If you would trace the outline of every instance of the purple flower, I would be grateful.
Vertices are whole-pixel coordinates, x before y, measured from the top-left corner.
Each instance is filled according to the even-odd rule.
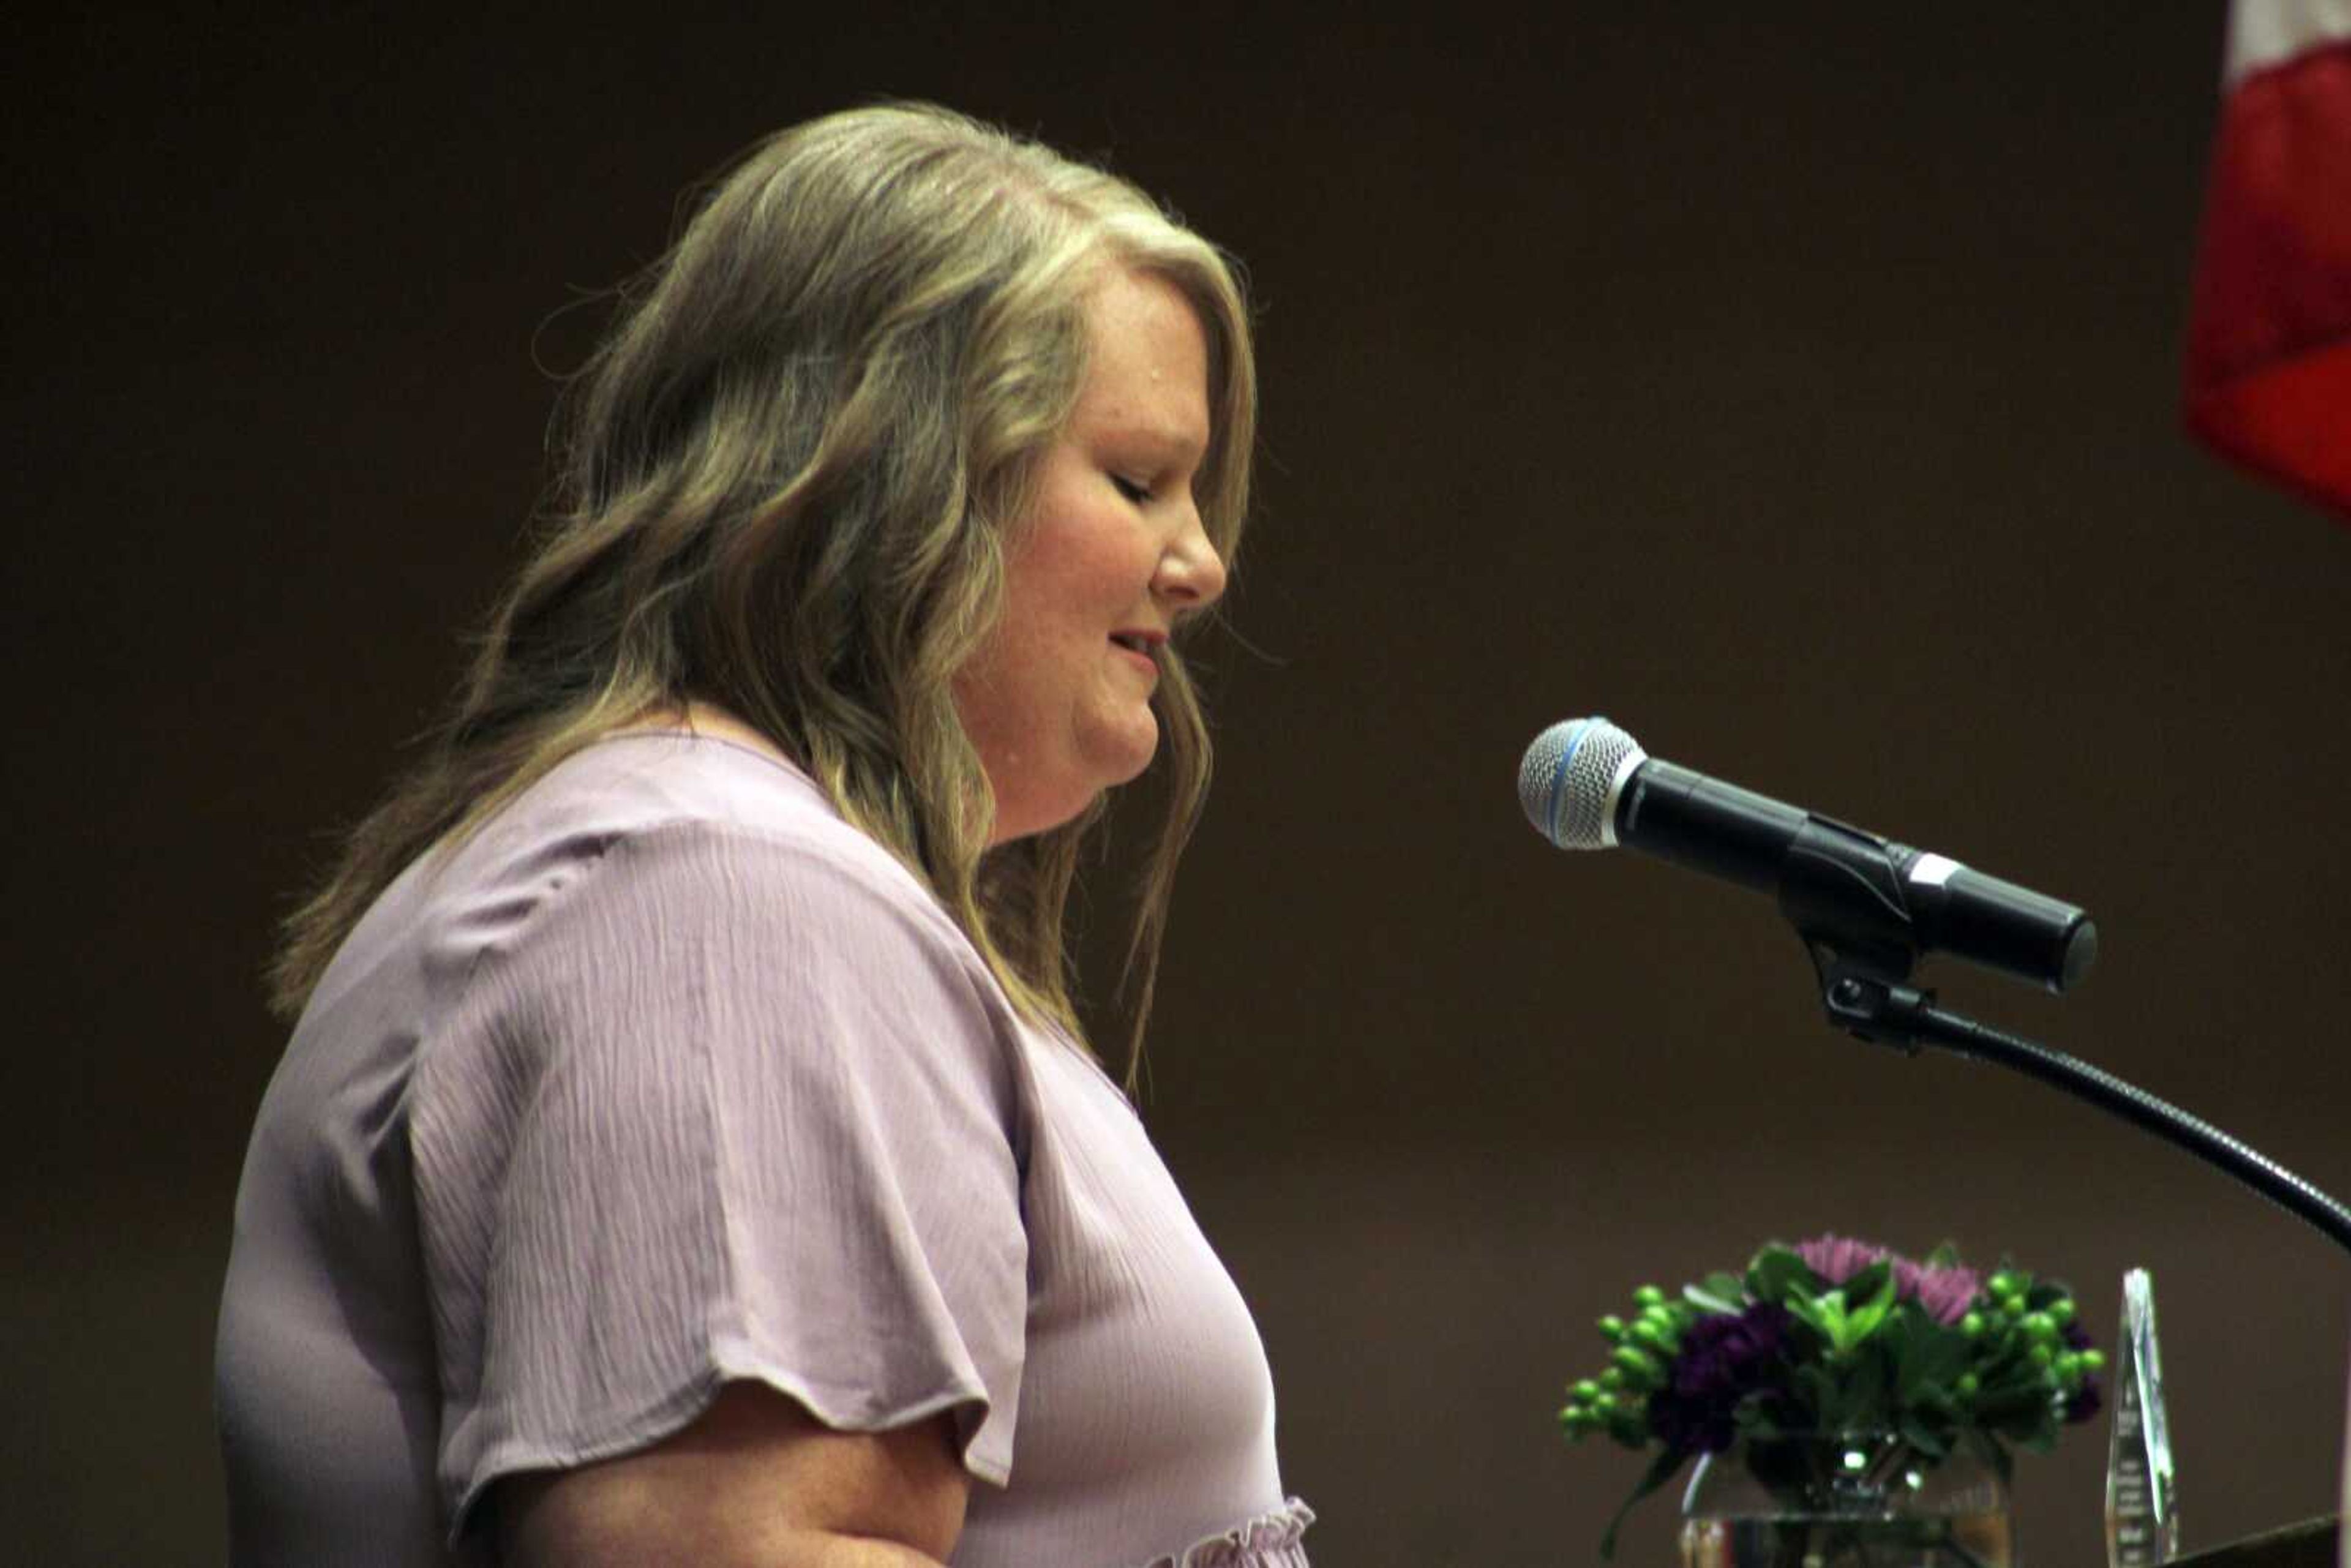
[[[2066,1400],[2062,1411],[2063,1420],[2070,1424],[2085,1422],[2096,1415],[2103,1406],[2102,1385],[2095,1372],[2085,1372],[2079,1388]],[[2069,1350],[2079,1352],[2092,1348],[2094,1343],[2091,1335],[2075,1322],[2068,1322],[2061,1331],[2061,1337]]]
[[[1680,1349],[1667,1369],[1667,1384],[1651,1396],[1648,1407],[1652,1427],[1669,1450],[1679,1453],[1724,1451],[1736,1441],[1735,1412],[1742,1398],[1766,1384],[1779,1364],[1791,1315],[1775,1302],[1755,1303],[1738,1315],[1716,1313],[1700,1316],[1683,1334]]]
[[[1981,1280],[1975,1270],[1956,1265],[1918,1267],[1915,1288],[1916,1296],[1923,1309],[1939,1323],[1948,1326],[1958,1324],[1967,1315],[1981,1291]]]
[[[1948,1326],[1959,1323],[1980,1292],[1981,1281],[1976,1271],[1960,1266],[1924,1266],[1877,1245],[1830,1233],[1796,1245],[1798,1256],[1831,1286],[1841,1285],[1879,1260],[1891,1263],[1898,1300],[1915,1300],[1935,1322]]]
[[[1889,1256],[1889,1249],[1866,1242],[1825,1233],[1820,1237],[1797,1244],[1795,1249],[1803,1261],[1832,1286],[1841,1285],[1873,1264]]]

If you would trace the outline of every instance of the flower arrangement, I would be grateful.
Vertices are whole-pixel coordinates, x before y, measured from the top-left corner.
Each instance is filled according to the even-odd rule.
[[[1571,1440],[1603,1433],[1627,1448],[1660,1450],[1603,1536],[1602,1557],[1612,1556],[1618,1526],[1633,1505],[1670,1480],[1693,1456],[1739,1449],[1764,1485],[1794,1493],[1808,1477],[1792,1457],[1798,1437],[1879,1431],[1901,1448],[1902,1463],[1929,1469],[1965,1445],[2007,1479],[2010,1444],[2039,1452],[2053,1447],[2062,1425],[2087,1420],[2099,1407],[2102,1357],[2082,1328],[2068,1288],[2008,1265],[1981,1277],[1944,1246],[1921,1263],[1852,1239],[1823,1236],[1793,1247],[1774,1243],[1760,1249],[1742,1277],[1715,1272],[1672,1299],[1653,1285],[1635,1291],[1634,1316],[1599,1320],[1612,1354],[1606,1370],[1573,1384],[1559,1419]]]

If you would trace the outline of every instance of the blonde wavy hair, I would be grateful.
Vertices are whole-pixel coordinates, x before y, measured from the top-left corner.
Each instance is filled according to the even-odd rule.
[[[987,852],[993,798],[952,701],[951,682],[998,615],[1006,536],[1026,517],[1040,456],[1067,422],[1088,368],[1087,293],[1108,265],[1164,277],[1192,303],[1208,342],[1212,438],[1196,485],[1206,532],[1228,564],[1234,559],[1247,507],[1256,412],[1253,349],[1238,268],[1126,182],[1029,141],[930,105],[890,104],[840,113],[785,131],[755,148],[709,190],[668,253],[624,293],[619,320],[569,390],[559,417],[560,470],[541,538],[495,616],[454,709],[425,742],[423,760],[349,834],[332,874],[288,921],[271,971],[273,1006],[292,1019],[359,917],[407,863],[468,833],[557,763],[612,729],[702,699],[748,722],[815,779],[844,816],[925,879],[1024,1013],[1085,1039],[1071,997],[1064,920],[1083,837],[1101,813]],[[1134,1078],[1178,862],[1208,789],[1211,751],[1196,690],[1172,646],[1157,690],[1168,808],[1149,845],[1127,951]]]

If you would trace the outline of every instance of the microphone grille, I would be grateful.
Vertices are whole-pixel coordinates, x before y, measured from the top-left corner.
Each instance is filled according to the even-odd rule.
[[[1521,761],[1518,787],[1521,806],[1533,827],[1558,848],[1576,850],[1606,848],[1615,841],[1609,815],[1617,784],[1629,767],[1646,758],[1634,738],[1602,716],[1561,721],[1543,731],[1528,747]]]

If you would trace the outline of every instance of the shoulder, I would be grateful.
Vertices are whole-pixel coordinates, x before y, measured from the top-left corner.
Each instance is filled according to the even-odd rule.
[[[494,958],[587,926],[639,924],[665,936],[664,949],[700,937],[785,944],[801,950],[858,943],[923,948],[952,967],[986,967],[929,889],[889,852],[843,820],[810,779],[781,761],[718,739],[664,734],[619,737],[587,747],[531,787],[456,852],[438,877],[435,924],[477,958]]]
[[[839,816],[806,778],[760,755],[689,737],[645,737],[602,743],[549,774],[448,863],[427,937],[443,997],[419,1064],[429,1095],[550,1082],[577,1085],[585,1103],[628,1103],[649,1113],[668,1102],[689,1122],[713,1102],[764,1103],[809,1092],[825,1097],[911,1074],[930,1092],[953,1092],[1006,1123],[1017,1103],[1019,1019],[983,959],[914,873]]]

